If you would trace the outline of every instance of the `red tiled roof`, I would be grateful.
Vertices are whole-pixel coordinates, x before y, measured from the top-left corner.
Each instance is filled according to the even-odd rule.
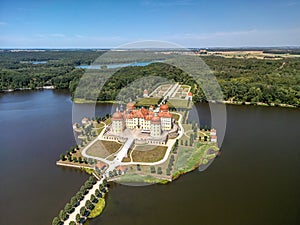
[[[101,162],[98,162],[96,165],[97,167],[101,169],[104,165],[105,166],[107,165]]]
[[[159,117],[172,118],[172,114],[168,112],[159,112],[158,115]]]
[[[121,170],[123,173],[126,169],[126,167],[124,166],[120,166],[116,167],[116,170]]]
[[[163,111],[168,111],[168,106],[165,104],[164,104],[160,106],[160,110]]]
[[[153,118],[152,116],[151,123],[154,124],[160,124],[161,123],[160,118],[161,117],[155,116]]]
[[[126,107],[128,109],[133,109],[135,107],[135,103],[133,102],[129,102]]]

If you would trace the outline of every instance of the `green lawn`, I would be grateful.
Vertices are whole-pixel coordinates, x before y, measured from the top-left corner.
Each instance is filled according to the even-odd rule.
[[[180,117],[178,114],[171,113],[173,117],[175,120],[176,121],[178,121]]]
[[[171,109],[171,107],[180,108],[185,108],[189,109],[192,108],[192,102],[191,100],[189,104],[188,105],[188,100],[182,99],[169,99],[167,103],[167,104]]]
[[[200,147],[191,148],[187,148],[183,146],[178,148],[178,157],[176,165],[174,174],[177,175],[182,173],[186,173],[191,171],[198,167],[204,158],[207,160],[212,158],[212,154],[207,156],[206,157],[206,152],[210,149],[218,150],[216,149],[219,149],[215,146],[208,144],[204,145],[200,145]]]
[[[90,218],[94,218],[100,215],[102,212],[105,206],[105,200],[104,198],[100,198],[97,204],[96,204],[94,209],[92,210],[91,211],[89,216],[87,217]]]
[[[167,183],[168,181],[154,177],[150,175],[142,175],[133,173],[126,173],[126,174],[116,179],[117,182],[132,183]]]
[[[153,106],[158,104],[160,99],[161,98],[143,98],[139,100],[136,104],[136,106],[149,106],[153,105]]]

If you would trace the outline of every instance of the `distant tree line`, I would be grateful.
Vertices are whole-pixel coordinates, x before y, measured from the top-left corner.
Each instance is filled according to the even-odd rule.
[[[75,67],[84,64],[90,64],[104,52],[90,51],[56,51],[34,52],[11,52],[5,51],[0,53],[0,90],[14,89],[19,88],[34,88],[44,86],[52,85],[56,88],[62,88],[69,89],[72,95],[76,92],[76,97],[88,100],[96,100],[105,101],[118,99],[120,100],[133,99],[137,96],[142,96],[144,89],[152,90],[160,82],[164,83],[164,80],[170,80],[192,86],[193,98],[193,102],[205,102],[207,99],[199,85],[187,74],[179,69],[169,65],[161,63],[155,63],[142,67],[138,66],[132,67],[126,67],[119,70],[115,68],[113,76],[109,78],[103,87],[100,93],[96,92],[101,79],[96,76],[99,70],[89,70],[89,75],[80,80],[86,70]],[[273,103],[278,104],[288,104],[300,107],[300,58],[286,58],[279,60],[263,59],[248,59],[226,58],[215,56],[206,56],[202,58],[210,68],[220,84],[223,94],[224,99],[237,102],[261,102],[269,104]],[[31,61],[47,61],[47,63],[41,64],[32,64]],[[79,80],[84,88],[76,90]],[[147,79],[147,77],[157,77],[159,76],[163,79]],[[105,70],[112,71],[104,68],[102,72],[105,77]],[[205,79],[199,82],[205,83]]]

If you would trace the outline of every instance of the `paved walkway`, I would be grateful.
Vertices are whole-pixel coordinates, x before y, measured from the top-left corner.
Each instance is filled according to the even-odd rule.
[[[85,207],[86,202],[92,198],[90,197],[94,194],[95,195],[96,190],[99,189],[100,184],[102,184],[104,179],[103,177],[100,181],[99,179],[96,184],[89,190],[88,194],[86,194],[83,200],[81,200],[79,205],[75,208],[74,212],[70,214],[68,219],[64,222],[65,225],[69,225],[69,224],[71,221],[75,221],[76,223],[76,215],[79,214],[80,214],[80,210],[84,205]]]
[[[127,153],[129,149],[132,145],[133,144],[135,139],[132,137],[130,138],[127,139],[127,140],[120,151],[117,154],[116,159],[118,162],[122,162],[123,158],[126,157],[127,157]]]

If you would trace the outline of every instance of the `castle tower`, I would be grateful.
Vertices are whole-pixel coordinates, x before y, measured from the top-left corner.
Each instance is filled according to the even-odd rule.
[[[160,117],[156,116],[158,115],[156,114],[152,117],[151,121],[151,125],[150,136],[155,137],[159,137],[161,134],[161,122]]]
[[[123,131],[125,128],[125,124],[123,115],[118,109],[118,107],[116,111],[112,116],[112,130],[113,132],[118,134],[119,133],[123,132]]]

